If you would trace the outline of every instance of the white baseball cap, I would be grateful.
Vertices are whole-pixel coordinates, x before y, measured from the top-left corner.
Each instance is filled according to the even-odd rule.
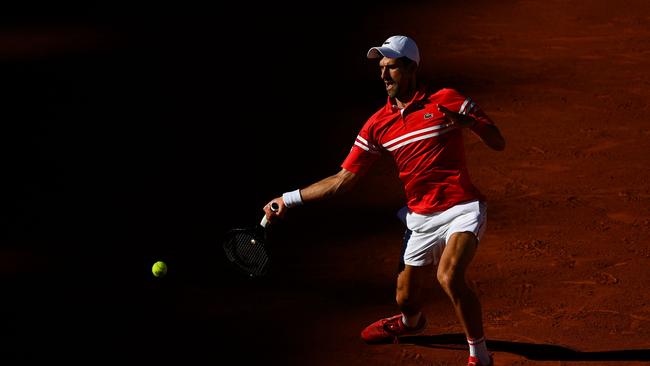
[[[367,57],[371,59],[384,57],[395,58],[406,57],[419,64],[420,58],[418,48],[414,40],[406,36],[398,35],[389,37],[380,47],[373,47],[367,52]]]

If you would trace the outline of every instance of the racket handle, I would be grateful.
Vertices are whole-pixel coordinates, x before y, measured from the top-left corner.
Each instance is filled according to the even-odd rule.
[[[260,227],[261,225],[264,229],[267,226],[268,222],[268,221],[265,214],[260,223]],[[276,212],[279,210],[279,205],[275,202],[273,202],[270,207],[271,211]]]

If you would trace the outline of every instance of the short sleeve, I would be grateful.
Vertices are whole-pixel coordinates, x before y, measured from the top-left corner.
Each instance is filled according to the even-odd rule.
[[[370,131],[371,122],[369,120],[363,127],[357,136],[352,146],[348,155],[341,165],[341,167],[353,173],[361,175],[365,174],[372,165],[381,155],[381,151],[378,144],[375,143]]]
[[[458,113],[464,115],[468,115],[472,117],[477,121],[477,125],[471,129],[482,127],[486,125],[494,125],[494,123],[482,109],[470,98],[466,97],[460,107]]]

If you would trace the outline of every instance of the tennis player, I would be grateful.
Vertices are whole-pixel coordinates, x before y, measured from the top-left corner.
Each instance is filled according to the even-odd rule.
[[[451,301],[466,335],[469,346],[468,366],[493,366],[492,354],[487,350],[479,299],[466,283],[466,272],[474,257],[486,227],[487,211],[486,199],[471,182],[466,162],[463,131],[468,130],[477,135],[489,148],[499,151],[505,149],[505,141],[496,125],[472,99],[453,89],[432,90],[416,77],[420,59],[419,50],[413,39],[400,35],[389,37],[381,46],[369,48],[367,58],[378,59],[380,75],[388,95],[387,102],[368,119],[361,129],[339,172],[303,188],[287,192],[269,202],[264,208],[268,220],[272,221],[284,215],[287,210],[310,202],[328,198],[349,190],[368,170],[381,154],[389,154],[395,161],[406,195],[406,206],[397,213],[406,227],[396,289],[396,301],[401,313],[375,321],[361,332],[361,338],[368,343],[396,342],[400,336],[419,333],[426,328],[426,315],[422,312],[421,289],[423,283],[430,280],[434,271],[439,282]],[[276,213],[269,209],[272,203],[280,205]]]

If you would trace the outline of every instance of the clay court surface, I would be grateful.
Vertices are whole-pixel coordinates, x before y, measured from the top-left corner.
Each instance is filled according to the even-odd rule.
[[[466,136],[471,179],[488,198],[488,229],[469,274],[483,304],[486,334],[497,365],[641,365],[650,362],[650,124],[647,119],[650,90],[650,3],[643,1],[528,1],[408,2],[399,6],[382,3],[365,11],[339,11],[344,4],[323,5],[300,18],[286,15],[290,8],[236,9],[229,13],[162,10],[156,18],[110,8],[86,18],[15,18],[0,34],[7,117],[3,118],[3,145],[10,188],[4,196],[3,217],[7,229],[0,254],[2,293],[2,364],[60,364],[289,365],[465,365],[467,346],[450,304],[432,276],[424,310],[429,321],[426,331],[399,344],[368,346],[358,336],[368,323],[396,313],[394,285],[403,228],[394,213],[402,206],[401,188],[389,161],[382,160],[354,191],[334,201],[298,208],[269,232],[274,258],[271,275],[263,281],[249,281],[227,266],[217,242],[229,227],[256,224],[268,199],[337,172],[363,121],[386,100],[376,68],[363,55],[393,33],[414,36],[422,51],[422,76],[441,87],[454,87],[472,97],[496,122],[508,142],[505,152],[493,152],[472,136]],[[163,279],[152,278],[149,267],[159,258],[167,261],[171,272]],[[228,15],[254,34],[227,28],[220,20]]]

